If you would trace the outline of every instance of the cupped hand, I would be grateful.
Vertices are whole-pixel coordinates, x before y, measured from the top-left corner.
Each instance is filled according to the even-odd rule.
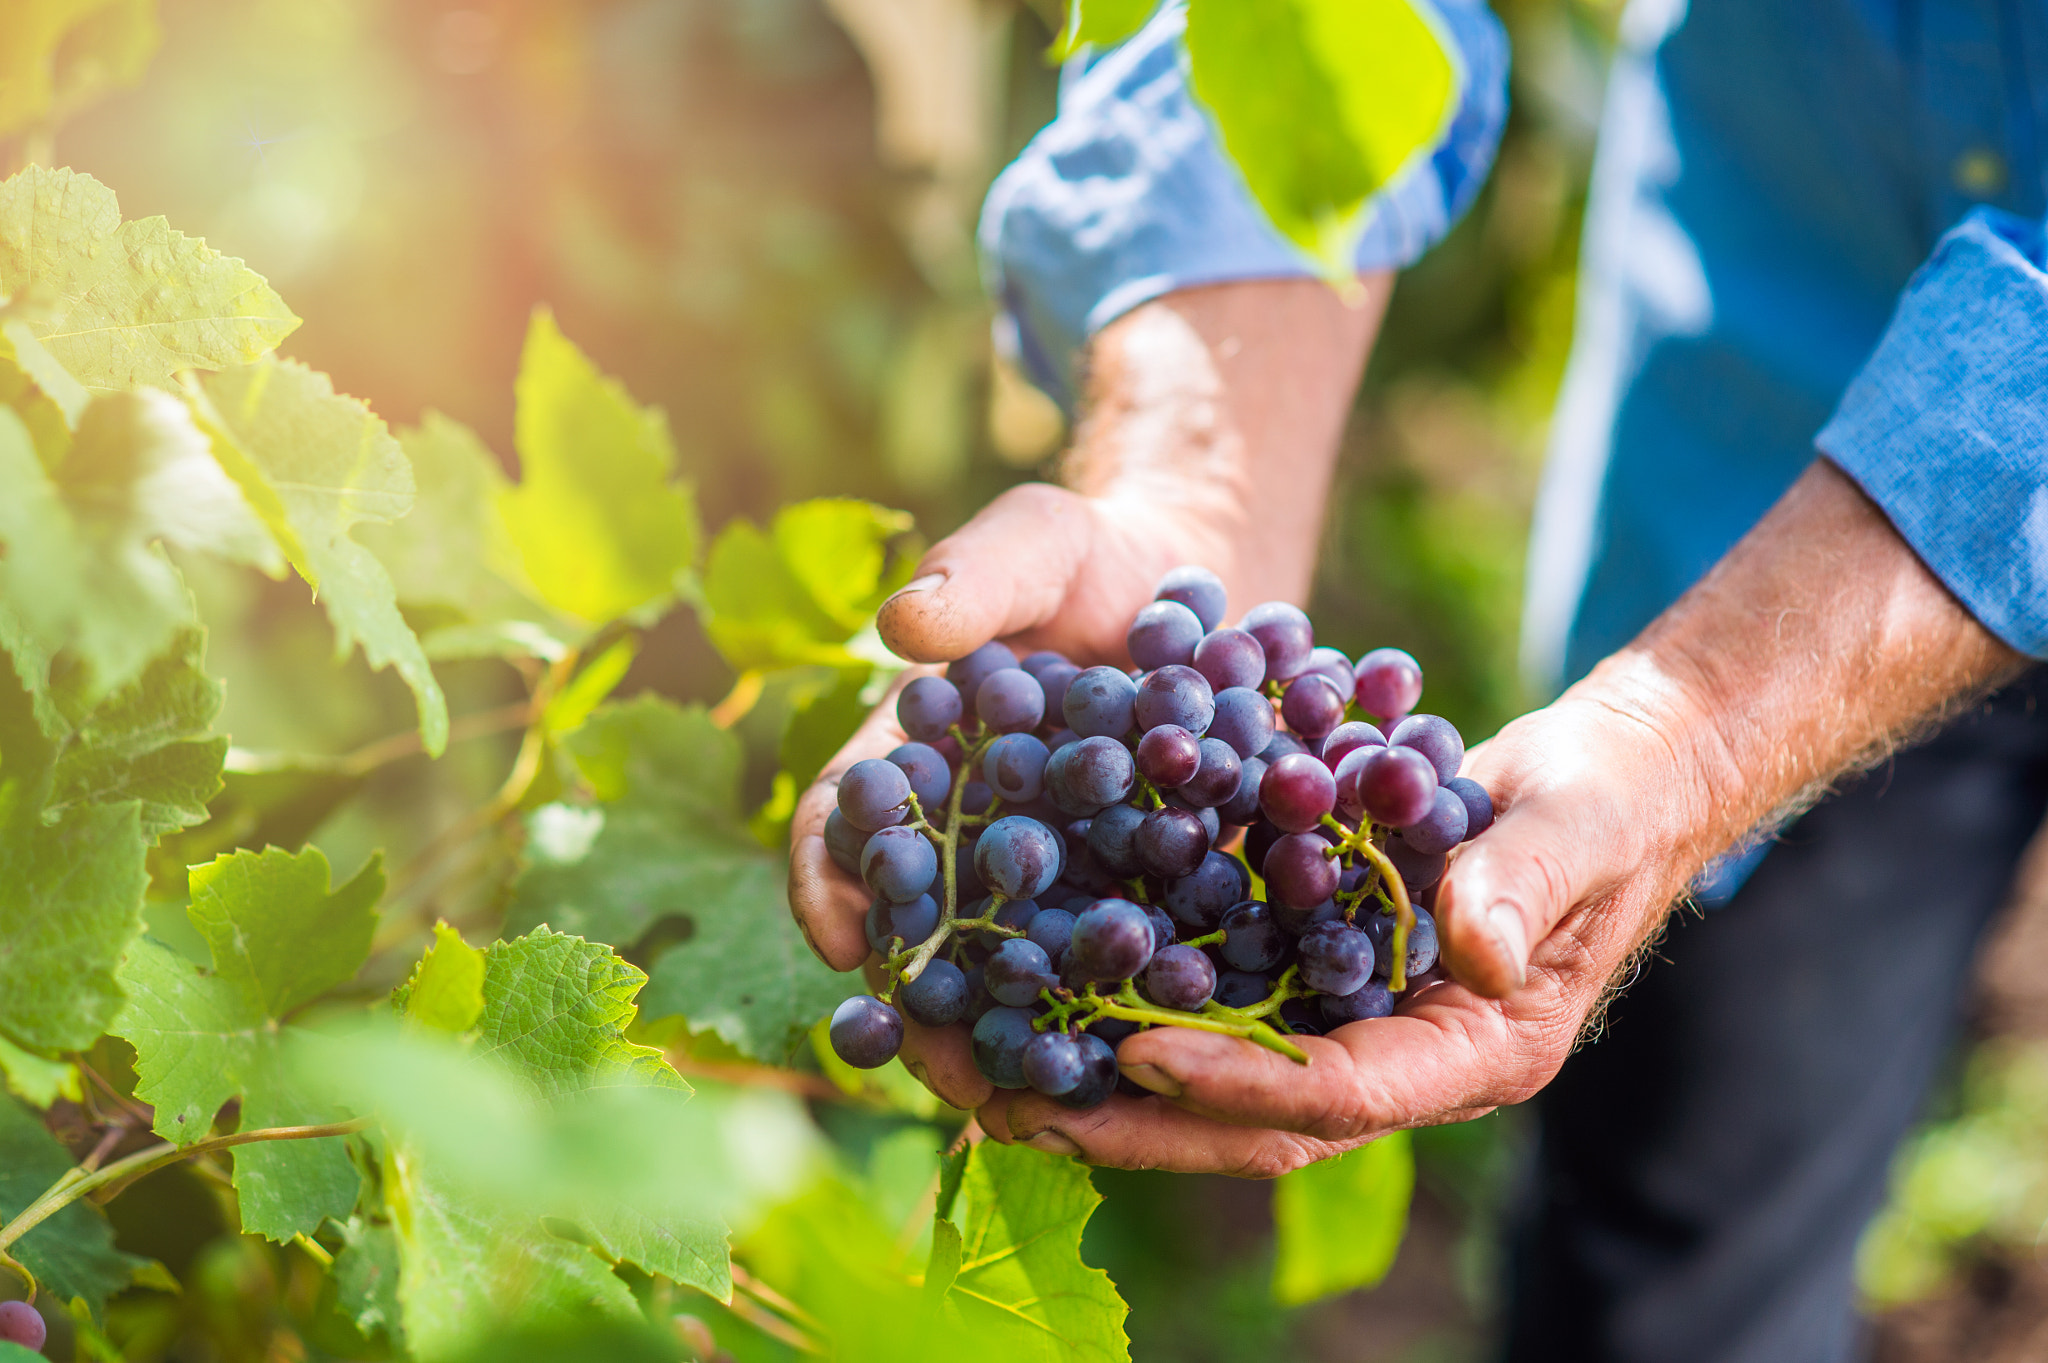
[[[1712,846],[1703,758],[1670,688],[1625,666],[1605,668],[1552,706],[1523,717],[1469,755],[1465,771],[1492,791],[1499,814],[1493,827],[1455,854],[1435,907],[1448,978],[1406,997],[1393,1017],[1356,1023],[1299,1043],[1312,1062],[1306,1067],[1239,1039],[1198,1031],[1159,1027],[1127,1038],[1117,1053],[1125,1075],[1158,1097],[1116,1097],[1092,1111],[1075,1112],[1030,1092],[993,1092],[979,1116],[989,1134],[1104,1165],[1271,1177],[1403,1128],[1463,1120],[1530,1097],[1556,1074],[1612,976],[1646,938]]]

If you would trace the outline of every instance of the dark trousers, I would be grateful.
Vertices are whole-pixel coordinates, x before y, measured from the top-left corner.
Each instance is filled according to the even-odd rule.
[[[1573,1057],[1538,1101],[1538,1151],[1512,1242],[1506,1357],[1515,1363],[1836,1363],[1857,1353],[1853,1257],[1859,1235],[1884,1200],[1890,1163],[1955,1039],[1975,950],[2010,889],[2017,861],[2048,807],[2048,672],[2040,668],[1925,744],[1903,753],[1798,819],[1725,908],[1675,921],[1659,955],[1615,1004],[1607,1033]]]

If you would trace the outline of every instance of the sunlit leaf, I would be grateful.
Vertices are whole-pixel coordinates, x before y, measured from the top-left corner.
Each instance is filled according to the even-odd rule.
[[[40,1289],[56,1302],[82,1296],[96,1312],[109,1296],[127,1287],[137,1268],[146,1261],[116,1250],[111,1230],[101,1213],[82,1202],[74,1202],[28,1233],[8,1251],[38,1278]],[[67,1149],[46,1131],[35,1114],[0,1094],[0,1224],[14,1217],[74,1166]]]
[[[0,46],[0,137],[55,122],[110,91],[137,82],[162,40],[154,0],[12,0],[7,11],[8,41]]]
[[[437,1030],[459,1034],[473,1028],[484,1009],[483,985],[486,953],[467,945],[453,928],[441,921],[434,928],[434,942],[394,998],[394,1003],[407,1019]]]
[[[901,554],[891,568],[886,544],[912,526],[908,514],[852,499],[820,499],[782,508],[766,533],[742,517],[727,524],[714,541],[704,572],[705,631],[735,670],[786,668],[811,664],[850,666],[858,662],[844,647],[886,597],[907,579],[910,557]]]
[[[48,1109],[60,1096],[76,1102],[81,1100],[80,1076],[75,1065],[68,1062],[50,1059],[25,1051],[0,1035],[0,1077],[8,1090],[37,1109]]]
[[[1275,1185],[1274,1204],[1277,1250],[1272,1289],[1276,1302],[1294,1307],[1379,1282],[1392,1266],[1405,1230],[1415,1171],[1410,1135],[1404,1131],[1282,1176]]]

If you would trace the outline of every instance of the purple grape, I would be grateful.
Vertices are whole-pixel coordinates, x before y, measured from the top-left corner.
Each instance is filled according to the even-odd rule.
[[[1239,627],[1257,638],[1263,648],[1267,664],[1264,680],[1285,682],[1297,676],[1307,667],[1313,647],[1313,629],[1308,617],[1295,606],[1282,602],[1268,602],[1252,608],[1239,622]]]
[[[1213,737],[1199,740],[1200,764],[1194,777],[1180,786],[1177,791],[1187,802],[1199,808],[1212,808],[1225,802],[1235,795],[1241,779],[1242,763],[1238,753],[1228,744]]]
[[[1042,651],[1028,656],[1018,665],[1039,682],[1046,700],[1047,721],[1058,721],[1060,705],[1068,688],[1081,671],[1080,667],[1056,652]]]
[[[1333,812],[1336,796],[1336,781],[1320,760],[1306,754],[1292,754],[1269,765],[1262,779],[1259,791],[1259,805],[1266,818],[1285,833],[1303,834],[1317,827],[1324,816]]]
[[[1261,815],[1248,826],[1240,852],[1248,867],[1263,867],[1264,857],[1270,849],[1284,834]]]
[[[859,856],[870,834],[852,825],[836,807],[828,814],[823,831],[823,836],[830,858],[841,870],[853,875],[859,875]]]
[[[1025,939],[1044,950],[1055,971],[1059,968],[1069,946],[1076,915],[1060,908],[1043,908],[1031,918]]]
[[[1291,734],[1277,730],[1268,745],[1257,754],[1269,764],[1290,753],[1308,753],[1315,756],[1301,741]]]
[[[975,694],[976,713],[989,730],[998,733],[1025,733],[1038,727],[1045,717],[1046,697],[1038,682],[1031,675],[1016,667],[1006,667],[990,673],[981,683]]]
[[[1333,897],[1304,910],[1277,903],[1271,905],[1276,923],[1292,937],[1298,938],[1319,924],[1341,920],[1344,915]]]
[[[1006,733],[991,743],[983,759],[982,772],[986,783],[996,795],[1013,804],[1036,800],[1043,794],[1045,769],[1051,753],[1040,739],[1025,733]]]
[[[1221,837],[1222,827],[1220,816],[1214,807],[1192,807],[1180,791],[1167,792],[1165,799],[1167,806],[1189,810],[1201,821],[1208,848],[1214,848]]]
[[[897,717],[908,738],[923,743],[933,743],[946,736],[950,728],[961,721],[964,711],[964,703],[959,689],[952,683],[939,676],[921,676],[910,681],[898,696]]]
[[[1098,1038],[1113,1050],[1125,1039],[1144,1029],[1141,1024],[1120,1018],[1102,1017],[1087,1026],[1083,1034]]]
[[[1027,938],[1005,939],[992,951],[984,967],[984,986],[998,1003],[1011,1007],[1026,1007],[1036,1000],[1041,990],[1052,987],[1056,982],[1056,973],[1047,952]]]
[[[1443,875],[1447,867],[1447,855],[1442,853],[1424,853],[1411,847],[1398,835],[1389,839],[1384,849],[1387,858],[1394,866],[1411,896],[1435,884]]]
[[[1359,762],[1355,775],[1357,804],[1373,821],[1399,828],[1426,817],[1433,807],[1437,786],[1436,772],[1428,759],[1411,748],[1391,747],[1370,749]]]
[[[967,829],[962,831],[955,853],[955,879],[960,899],[964,900],[987,893],[989,887],[984,883],[975,866],[975,855],[979,845],[980,829]]]
[[[1226,937],[1218,949],[1225,963],[1235,970],[1256,973],[1275,969],[1287,958],[1292,942],[1277,925],[1268,906],[1258,901],[1244,901],[1227,911],[1219,924]]]
[[[1264,682],[1266,662],[1263,648],[1254,636],[1239,628],[1222,628],[1205,635],[1194,650],[1192,664],[1210,683],[1217,693],[1233,687],[1256,688]]]
[[[41,1315],[25,1301],[0,1302],[0,1341],[17,1344],[33,1352],[39,1352],[47,1340],[47,1327]]]
[[[1040,1034],[1033,1029],[1033,1013],[1021,1007],[996,1006],[990,1009],[976,1022],[972,1035],[972,1053],[975,1064],[980,1073],[998,1088],[1019,1089],[1026,1087],[1022,1066],[1023,1051]]]
[[[1373,976],[1374,950],[1370,938],[1363,932],[1342,921],[1329,921],[1315,925],[1303,933],[1297,945],[1301,979],[1310,988],[1322,994],[1347,995],[1362,987]]]
[[[1491,796],[1480,783],[1470,778],[1455,777],[1444,784],[1446,788],[1456,793],[1467,809],[1467,825],[1465,840],[1476,838],[1490,827],[1494,818],[1494,808]]]
[[[985,781],[974,779],[968,779],[962,790],[961,812],[963,816],[974,817],[986,813],[993,803],[994,793]]]
[[[1422,672],[1416,660],[1402,649],[1382,648],[1369,652],[1360,659],[1354,670],[1354,698],[1361,709],[1371,715],[1384,719],[1409,713],[1420,698],[1423,682]]]
[[[1389,746],[1406,747],[1419,752],[1431,761],[1440,784],[1455,779],[1464,757],[1465,749],[1461,735],[1449,721],[1435,715],[1417,714],[1404,719],[1388,737]]]
[[[1468,817],[1464,802],[1456,792],[1440,786],[1434,796],[1430,813],[1420,820],[1401,829],[1401,839],[1414,850],[1424,853],[1446,853],[1465,839]]]
[[[1144,812],[1130,805],[1120,803],[1106,807],[1092,820],[1087,836],[1088,846],[1098,864],[1109,874],[1119,879],[1130,879],[1143,873],[1134,844],[1135,835],[1145,816]]]
[[[1215,930],[1224,912],[1244,899],[1249,889],[1249,878],[1242,864],[1232,857],[1212,851],[1206,854],[1193,874],[1167,883],[1163,906],[1176,922],[1186,927],[1194,935],[1203,935]]]
[[[1229,800],[1216,808],[1219,818],[1225,823],[1236,825],[1248,825],[1260,816],[1259,790],[1268,767],[1260,758],[1243,758],[1238,787]]]
[[[1140,611],[1127,632],[1126,645],[1133,660],[1140,669],[1149,670],[1173,664],[1191,663],[1195,647],[1204,635],[1202,624],[1193,611],[1175,601],[1153,601]]]
[[[1331,844],[1312,833],[1287,834],[1275,842],[1264,858],[1262,870],[1270,900],[1304,909],[1311,908],[1334,895],[1340,877],[1335,858],[1325,855]]]
[[[1213,964],[1199,949],[1173,944],[1155,953],[1145,972],[1145,990],[1152,1000],[1164,1007],[1195,1013],[1213,996],[1218,977]]]
[[[1131,752],[1118,740],[1100,736],[1087,738],[1062,750],[1068,756],[1066,766],[1067,787],[1077,801],[1096,810],[1128,798],[1135,783],[1136,767]]]
[[[1393,1013],[1393,997],[1382,980],[1375,978],[1368,981],[1353,992],[1343,995],[1323,995],[1318,1002],[1325,1025],[1333,1029],[1355,1022],[1387,1017]]]
[[[829,1040],[834,1051],[842,1061],[855,1068],[872,1069],[887,1063],[900,1049],[904,1032],[902,1018],[892,1007],[869,995],[855,995],[845,1000],[835,1009],[828,1027]]]
[[[1066,1094],[1080,1082],[1084,1072],[1083,1058],[1076,1038],[1063,1031],[1048,1031],[1038,1035],[1023,1048],[1021,1070],[1027,1085],[1038,1092],[1053,1097]]]
[[[1386,746],[1386,739],[1376,726],[1362,721],[1352,721],[1339,725],[1325,737],[1318,754],[1324,764],[1334,772],[1347,755],[1362,748],[1372,746]]]
[[[886,957],[894,952],[922,944],[937,927],[940,912],[937,904],[928,893],[904,903],[897,903],[879,897],[872,901],[864,921],[865,933],[870,947],[877,955]]]
[[[1351,699],[1355,683],[1353,665],[1350,659],[1340,651],[1333,648],[1319,646],[1312,649],[1304,674],[1311,672],[1318,673],[1329,677],[1347,702]]]
[[[974,863],[979,879],[990,891],[1007,899],[1035,899],[1059,877],[1063,852],[1062,840],[1054,830],[1035,820],[1020,816],[1005,816],[984,829],[976,845]]]
[[[1295,1035],[1320,1036],[1324,1030],[1324,1022],[1317,1007],[1308,1000],[1292,999],[1284,1003],[1278,1011],[1279,1021],[1285,1024],[1285,1029]]]
[[[1190,666],[1170,664],[1149,672],[1139,684],[1133,707],[1134,718],[1138,728],[1144,732],[1163,725],[1175,725],[1195,735],[1206,734],[1214,715],[1214,694],[1207,680]]]
[[[1414,909],[1416,920],[1407,937],[1405,956],[1405,978],[1410,980],[1432,968],[1438,962],[1439,946],[1436,923],[1432,914],[1419,906]]]
[[[1063,699],[1062,712],[1065,725],[1084,738],[1100,736],[1119,740],[1134,727],[1134,706],[1138,686],[1127,674],[1113,667],[1099,666],[1085,669],[1070,683]]]
[[[1175,943],[1178,935],[1173,919],[1159,905],[1141,905],[1145,912],[1152,932],[1152,940],[1154,952]]]
[[[876,895],[896,903],[906,903],[916,900],[930,889],[938,874],[937,854],[931,842],[923,834],[908,828],[895,827],[879,831],[870,837],[862,853],[860,866],[863,880]]]
[[[1226,590],[1221,580],[1208,569],[1192,565],[1185,565],[1169,571],[1159,582],[1155,590],[1155,600],[1176,602],[1188,608],[1197,618],[1204,630],[1214,631],[1223,618],[1227,603]]]
[[[1120,1076],[1115,1053],[1109,1041],[1092,1034],[1092,1029],[1075,1038],[1082,1062],[1082,1076],[1071,1090],[1055,1097],[1055,1101],[1069,1108],[1086,1109],[1101,1105],[1116,1089]]]
[[[1073,928],[1067,963],[1085,978],[1101,982],[1116,982],[1132,978],[1144,969],[1154,950],[1153,929],[1143,908],[1123,899],[1104,899],[1093,904],[1078,917]]]
[[[1080,736],[1072,730],[1067,728],[1061,728],[1055,730],[1045,737],[1044,741],[1051,752],[1079,741]]]
[[[964,1016],[967,1021],[976,1022],[989,1011],[997,1006],[991,996],[987,994],[984,982],[984,967],[980,964],[970,964],[965,971],[967,1001]]]
[[[1013,652],[1006,646],[997,642],[990,642],[978,648],[964,658],[949,664],[946,670],[945,678],[956,686],[965,701],[977,696],[980,686],[987,676],[998,670],[1017,667],[1017,661]]]
[[[1166,789],[1177,787],[1193,778],[1200,766],[1202,756],[1199,740],[1187,730],[1176,725],[1162,725],[1146,732],[1136,749],[1137,770],[1156,786]]]
[[[994,907],[992,919],[995,924],[1022,932],[1028,932],[1029,926],[1042,911],[1035,900],[1024,899],[1020,900],[1006,900]],[[975,901],[963,916],[974,919],[990,916],[993,897],[984,897]],[[977,930],[973,934],[974,940],[991,950],[1010,938],[1001,934]]]
[[[1346,753],[1336,766],[1333,776],[1336,792],[1335,814],[1341,819],[1354,824],[1364,816],[1363,806],[1359,800],[1358,775],[1371,753],[1383,750],[1383,745],[1366,745]]]
[[[944,1027],[966,1015],[969,999],[966,975],[950,961],[936,958],[927,962],[919,977],[902,985],[900,996],[903,1011],[913,1020],[926,1027]]]
[[[911,742],[900,745],[888,754],[886,760],[903,770],[922,809],[928,817],[936,817],[941,813],[951,788],[952,775],[947,760],[937,749],[922,742]]]
[[[1271,983],[1262,974],[1232,969],[1218,971],[1213,1000],[1226,1008],[1243,1008],[1262,1002],[1271,993]]]
[[[902,822],[907,815],[907,805],[913,794],[908,778],[901,769],[884,759],[872,758],[854,763],[841,778],[837,790],[838,809],[857,828],[870,833]]]
[[[1232,687],[1217,693],[1214,699],[1213,716],[1206,735],[1226,742],[1243,757],[1248,758],[1261,755],[1273,745],[1276,725],[1272,702],[1258,691],[1242,687]]]
[[[1304,673],[1288,683],[1282,699],[1281,715],[1290,730],[1308,741],[1319,741],[1342,723],[1347,697],[1324,673],[1310,671]]]
[[[1201,818],[1192,811],[1169,805],[1145,814],[1133,838],[1133,848],[1143,872],[1170,880],[1192,875],[1214,842]]]

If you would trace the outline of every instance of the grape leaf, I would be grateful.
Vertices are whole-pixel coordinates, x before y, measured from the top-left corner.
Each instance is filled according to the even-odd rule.
[[[1189,7],[1186,34],[1191,89],[1206,108],[1254,197],[1283,235],[1307,252],[1333,277],[1348,278],[1368,199],[1413,160],[1434,147],[1457,107],[1462,73],[1428,21],[1409,0],[1204,0]]]
[[[112,1232],[102,1214],[82,1202],[74,1202],[22,1237],[9,1251],[37,1277],[41,1289],[61,1302],[82,1297],[96,1313],[110,1295],[128,1286],[136,1271],[148,1261],[117,1251]],[[31,1112],[10,1098],[0,1095],[0,1225],[15,1216],[74,1166],[72,1157]]]
[[[394,1337],[401,1331],[398,1286],[400,1275],[399,1250],[396,1236],[390,1224],[368,1222],[353,1217],[344,1228],[347,1243],[336,1256],[332,1272],[338,1308],[362,1334],[369,1338]]]
[[[349,533],[361,521],[396,521],[412,507],[415,491],[410,465],[382,421],[361,402],[334,392],[326,376],[294,362],[266,360],[211,376],[194,402],[224,467],[236,476],[300,573],[324,603],[342,655],[360,643],[372,668],[394,667],[414,693],[424,744],[436,756],[446,745],[448,719],[445,699],[418,640],[397,609],[394,585],[376,556]]]
[[[444,922],[436,922],[433,942],[406,983],[394,995],[394,1005],[408,1018],[424,1026],[456,1034],[466,1032],[475,1025],[485,1006],[483,991],[485,952],[467,945],[453,928]]]
[[[1077,1360],[1129,1360],[1129,1349],[1122,1323],[1128,1311],[1107,1274],[1081,1262],[1080,1245],[1083,1228],[1100,1200],[1083,1165],[1026,1148],[983,1142],[975,1148],[963,1182],[962,1260],[947,1296],[947,1307],[989,1340],[1000,1340],[1003,1358],[1065,1363]]]
[[[636,1085],[687,1091],[688,1087],[655,1049],[626,1041],[623,1032],[635,1015],[634,1000],[647,976],[601,944],[544,929],[488,949],[483,987],[484,1007],[473,1052],[480,1058],[500,1060],[531,1084],[538,1096],[553,1102],[599,1088]]]
[[[38,1109],[47,1109],[61,1096],[78,1103],[82,1097],[79,1072],[72,1063],[46,1059],[22,1049],[0,1035],[0,1079],[4,1079],[6,1088]]]
[[[227,855],[191,871],[190,920],[209,945],[213,970],[197,970],[169,948],[145,938],[129,954],[120,976],[131,997],[110,1030],[132,1043],[137,1053],[137,1096],[155,1105],[154,1130],[182,1145],[204,1138],[223,1103],[240,1094],[242,1129],[325,1123],[339,1117],[333,1106],[309,1096],[289,1073],[283,1054],[287,1018],[305,1004],[352,978],[368,956],[384,879],[377,856],[339,890],[331,890],[329,862],[316,848],[293,854],[275,848]],[[259,1143],[236,1151],[234,1175],[244,1230],[279,1241],[316,1230],[324,1217],[345,1218],[355,1205],[360,1180],[340,1137]]]
[[[516,388],[516,440],[523,480],[498,499],[503,519],[532,585],[546,603],[591,625],[603,623],[668,599],[694,559],[700,534],[694,498],[686,488],[669,482],[675,456],[665,417],[658,409],[638,407],[618,382],[607,378],[560,332],[548,311],[537,311],[529,329]]]
[[[1087,45],[1106,49],[1124,41],[1138,30],[1157,7],[1158,0],[1067,0],[1066,22],[1048,55],[1054,60],[1065,60]]]
[[[84,1049],[96,1040],[122,1005],[123,994],[115,973],[122,954],[141,931],[146,845],[138,824],[136,804],[76,808],[47,826],[30,817],[12,817],[0,826],[0,1030],[26,1046],[45,1051]]]
[[[91,177],[68,170],[32,166],[0,184],[0,293],[27,296],[43,307],[28,319],[29,328],[61,365],[90,390],[104,392],[167,383],[182,369],[210,370],[251,361],[269,352],[300,323],[261,276],[154,218],[123,223],[115,193]]]
[[[887,542],[912,527],[908,514],[865,502],[842,499],[818,499],[780,509],[766,533],[742,517],[722,528],[708,556],[702,589],[706,633],[735,670],[786,668],[811,664],[854,666],[860,661],[843,647],[864,625],[880,604],[908,578],[913,556],[899,554],[891,567]]]
[[[651,696],[601,708],[564,744],[598,797],[603,821],[594,838],[535,839],[507,915],[507,932],[541,923],[628,947],[665,920],[687,925],[687,937],[655,958],[643,1010],[649,1018],[684,1014],[695,1027],[709,1029],[750,1057],[777,1063],[787,1060],[811,1023],[838,1003],[847,987],[809,951],[783,905],[783,860],[762,848],[746,830],[737,802],[742,751],[737,737],[716,727],[701,706],[685,709]]]
[[[65,374],[61,378],[71,386],[66,393],[76,404],[68,408],[51,390],[50,376],[63,374],[20,320],[0,322],[0,403],[12,408],[29,430],[34,446],[46,468],[58,468],[71,443],[71,423],[81,414],[88,394]],[[31,368],[30,352],[41,352],[41,359],[47,362],[42,375]]]
[[[1272,1287],[1274,1299],[1284,1306],[1297,1306],[1379,1282],[1391,1268],[1404,1233],[1415,1173],[1410,1135],[1402,1130],[1336,1157],[1290,1172],[1275,1183],[1274,1199],[1277,1251]]]
[[[8,42],[0,47],[0,138],[39,125],[49,126],[110,90],[137,82],[161,41],[154,0],[18,0],[8,8]]]

